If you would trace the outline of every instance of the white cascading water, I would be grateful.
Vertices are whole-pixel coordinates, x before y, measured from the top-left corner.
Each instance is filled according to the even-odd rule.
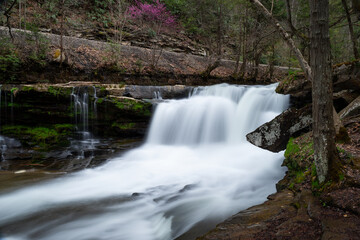
[[[74,120],[77,130],[77,134],[81,136],[81,139],[76,139],[71,142],[71,146],[77,150],[79,159],[85,159],[85,151],[91,152],[88,164],[94,156],[93,155],[93,151],[95,148],[95,144],[99,143],[99,140],[93,138],[93,137],[89,130],[89,114],[90,110],[91,110],[96,118],[97,112],[97,108],[96,104],[97,100],[96,88],[93,86],[94,96],[94,100],[91,105],[89,103],[90,100],[89,97],[88,87],[74,87],[70,96],[71,98],[71,105],[74,110]],[[89,109],[89,105],[93,108]]]
[[[270,120],[288,107],[288,96],[277,95],[274,91],[275,86],[234,86],[223,84],[209,87],[197,88],[190,98],[182,100],[171,100],[158,105],[151,124],[147,141],[144,145],[112,160],[100,167],[85,170],[43,183],[1,194],[0,199],[0,229],[5,239],[65,239],[70,240],[93,239],[136,240],[162,240],[175,239],[187,234],[183,239],[192,239],[198,234],[202,234],[217,223],[243,209],[264,201],[268,195],[275,191],[275,183],[283,176],[284,171],[280,166],[283,158],[282,153],[275,154],[258,148],[246,142],[245,135],[263,123]]]

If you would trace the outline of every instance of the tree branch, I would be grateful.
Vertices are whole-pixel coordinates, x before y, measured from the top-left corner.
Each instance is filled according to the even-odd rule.
[[[14,38],[12,34],[11,28],[10,21],[9,22],[11,15],[10,17],[10,13],[15,4],[16,4],[17,0],[14,0],[11,5],[4,13],[4,16],[5,14],[7,21],[6,19],[6,24],[9,30],[9,34],[13,42]]]
[[[298,48],[296,47],[295,43],[291,37],[280,24],[272,15],[262,4],[260,1],[256,0],[249,0],[265,17],[278,31],[282,37],[291,49],[293,51],[294,51],[296,57],[299,62],[301,67],[305,73],[305,77],[311,81],[311,69],[309,65]]]

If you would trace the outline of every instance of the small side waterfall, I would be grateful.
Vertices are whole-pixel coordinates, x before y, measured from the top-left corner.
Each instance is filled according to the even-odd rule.
[[[83,240],[87,239],[148,240],[171,240],[186,235],[186,239],[193,239],[200,234],[205,232],[223,220],[241,210],[264,201],[268,195],[275,191],[275,184],[284,174],[281,164],[284,153],[273,153],[257,148],[244,140],[245,134],[283,111],[288,105],[289,99],[274,92],[276,86],[234,86],[223,84],[214,86],[195,89],[189,99],[165,101],[159,104],[153,117],[146,143],[142,146],[113,159],[105,165],[13,191],[0,194],[0,228],[5,239],[27,240],[70,239]],[[74,102],[80,115],[87,111],[84,103],[87,97],[74,90]],[[86,115],[77,120],[86,126]]]
[[[94,87],[92,88],[93,90],[94,101],[90,103],[89,92],[89,87],[73,87],[71,95],[71,105],[74,111],[74,121],[76,128],[76,133],[79,137],[72,141],[72,145],[77,149],[78,153],[78,158],[83,159],[85,158],[85,152],[88,152],[89,163],[93,157],[93,151],[95,148],[95,144],[99,142],[98,140],[93,137],[90,131],[89,127],[89,112],[96,114],[97,109],[96,108],[97,95],[96,94],[96,88]],[[92,109],[89,108],[91,105]]]
[[[158,100],[162,100],[163,99],[160,91],[155,91],[154,94],[154,99]]]

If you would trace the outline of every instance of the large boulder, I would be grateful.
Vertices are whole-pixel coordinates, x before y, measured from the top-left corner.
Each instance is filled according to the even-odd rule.
[[[269,150],[273,152],[278,152],[285,149],[288,141],[290,137],[299,135],[304,132],[308,131],[312,123],[311,105],[307,105],[307,106],[301,109],[290,108],[281,114],[271,121],[264,124],[251,133],[247,134],[246,139],[251,143],[261,148]]]

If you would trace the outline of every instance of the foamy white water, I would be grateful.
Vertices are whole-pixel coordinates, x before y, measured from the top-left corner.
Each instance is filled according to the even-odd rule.
[[[86,170],[47,182],[0,195],[0,227],[5,239],[56,239],[79,240],[84,239],[165,240],[177,238],[199,223],[209,223],[208,228],[241,210],[264,201],[268,195],[275,191],[275,183],[283,176],[284,171],[280,166],[283,158],[282,153],[275,154],[253,146],[245,141],[245,135],[263,123],[270,120],[287,108],[289,99],[274,92],[275,86],[264,86],[248,87],[224,84],[196,89],[189,99],[169,101],[159,104],[153,118],[146,143],[142,146],[112,160],[104,166]]]

